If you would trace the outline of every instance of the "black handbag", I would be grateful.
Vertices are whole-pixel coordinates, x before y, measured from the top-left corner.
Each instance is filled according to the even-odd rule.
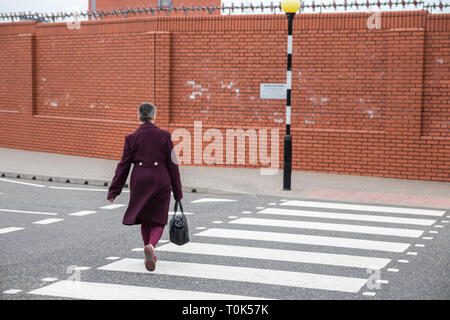
[[[170,241],[175,244],[182,245],[189,242],[189,237],[188,224],[187,219],[184,213],[181,201],[175,200],[174,214],[170,221]],[[178,205],[179,203],[181,214],[177,214]]]

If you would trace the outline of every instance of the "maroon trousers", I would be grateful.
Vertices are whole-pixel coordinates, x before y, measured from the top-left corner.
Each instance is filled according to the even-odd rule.
[[[147,221],[142,221],[141,224],[141,230],[142,238],[145,246],[151,243],[155,248],[163,233],[165,225]]]

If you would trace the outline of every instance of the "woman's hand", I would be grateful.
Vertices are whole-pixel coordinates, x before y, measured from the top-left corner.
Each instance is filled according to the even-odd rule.
[[[111,203],[113,203],[113,202],[115,198],[116,197],[113,197],[107,200]]]

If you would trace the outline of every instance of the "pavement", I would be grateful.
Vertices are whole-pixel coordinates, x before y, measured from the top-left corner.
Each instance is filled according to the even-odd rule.
[[[450,207],[450,183],[444,182],[383,178],[351,175],[344,175],[320,173],[297,171],[292,171],[292,191],[282,191],[283,179],[283,173],[281,169],[274,175],[261,175],[260,169],[192,166],[180,166],[183,188],[184,192],[242,194],[273,196],[281,196],[287,198],[303,198],[329,200],[417,206],[446,209]],[[0,177],[19,178],[37,180],[103,186],[109,185],[114,175],[118,160],[112,160],[5,148],[0,148]]]

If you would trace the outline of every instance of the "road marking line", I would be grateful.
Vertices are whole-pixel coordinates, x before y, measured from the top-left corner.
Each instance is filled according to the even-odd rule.
[[[224,222],[223,221],[217,220],[216,221],[212,221],[212,223],[216,224],[220,224]]]
[[[387,284],[390,282],[387,280],[376,280],[375,283],[380,284]]]
[[[446,220],[442,220],[441,223],[448,223],[450,222]]]
[[[159,239],[158,244],[163,244],[169,242],[169,240],[160,240]]]
[[[387,271],[390,272],[399,272],[399,269],[393,268],[388,268]]]
[[[229,222],[231,224],[239,224],[263,226],[268,226],[292,228],[305,229],[323,230],[344,232],[369,234],[382,235],[417,238],[423,234],[423,230],[394,228],[376,227],[359,225],[339,224],[316,222],[311,222],[296,220],[297,221],[289,220],[268,219],[252,218],[240,218]]]
[[[20,292],[23,290],[15,289],[11,289],[9,290],[3,291],[3,294],[15,294]]]
[[[111,204],[109,205],[105,205],[107,206],[100,207],[100,209],[105,209],[110,210],[126,206],[125,204]]]
[[[374,296],[377,294],[374,292],[364,292],[363,295],[366,296]]]
[[[135,248],[130,250],[136,252],[141,252],[142,251],[143,253],[144,249],[145,248]]]
[[[436,234],[438,233],[438,231],[430,230],[429,233]]]
[[[52,218],[48,219],[40,220],[32,223],[35,224],[40,224],[44,225],[53,223],[65,220],[63,219],[59,219]]]
[[[252,213],[252,211],[242,211],[243,214],[248,214]]]
[[[248,300],[262,300],[262,298],[247,296],[232,295],[215,293],[186,290],[176,290],[160,288],[101,283],[63,280],[41,288],[28,292],[29,294],[70,298],[78,299],[101,300]]]
[[[260,210],[265,209],[265,207],[256,207],[254,208]]]
[[[200,198],[202,199],[197,199],[190,202],[193,203],[198,203],[215,202],[234,202],[238,200],[231,199],[227,199],[211,198]]]
[[[415,244],[415,247],[425,247],[425,245],[423,244]]]
[[[413,255],[415,256],[419,253],[416,252],[408,252],[405,254],[409,255]]]
[[[438,228],[442,228],[445,226],[441,225],[436,225],[433,227]]]
[[[401,259],[397,261],[400,263],[409,263],[409,260]]]
[[[193,235],[197,236],[216,237],[238,239],[266,241],[301,244],[325,246],[350,248],[370,250],[394,252],[403,252],[411,245],[408,243],[403,243],[379,241],[337,237],[330,237],[307,235],[256,231],[244,230],[226,229],[212,228]]]
[[[385,206],[365,205],[342,203],[323,202],[309,201],[305,201],[291,200],[280,204],[282,205],[291,206],[313,207],[316,208],[323,208],[347,210],[370,211],[392,213],[410,214],[417,215],[437,216],[441,216],[447,211],[441,210],[419,209],[414,208],[396,207]]]
[[[111,256],[113,257],[108,257],[105,259],[110,260],[117,260],[121,258],[122,257],[117,257]]]
[[[0,212],[7,212],[22,213],[33,214],[50,215],[58,215],[58,213],[45,212],[29,211],[22,210],[4,209],[0,209]]]
[[[425,236],[421,238],[427,240],[431,240],[434,238],[432,237],[428,237]]]
[[[425,219],[405,218],[386,216],[373,215],[357,214],[350,214],[335,212],[322,212],[318,211],[298,210],[287,209],[273,208],[267,208],[257,213],[260,214],[266,214],[281,215],[301,217],[326,218],[330,219],[349,220],[366,221],[379,222],[390,223],[407,224],[420,225],[431,226],[436,220]]]
[[[158,265],[153,274],[164,275],[169,275],[198,278],[248,282],[255,283],[314,289],[331,290],[335,291],[356,293],[365,285],[368,279],[344,277],[320,274],[306,273],[265,269],[219,265],[190,263],[175,261],[158,261]],[[145,267],[142,259],[132,259],[126,258],[98,268],[100,270],[140,273],[148,273]]]
[[[96,211],[86,210],[82,210],[84,211],[81,211],[69,214],[69,215],[74,216],[83,216],[91,214],[96,213]]]
[[[48,188],[53,189],[69,190],[73,190],[90,191],[101,191],[106,192],[109,190],[105,188],[106,189],[88,188],[70,187],[62,187],[52,186],[48,186]],[[127,191],[123,191],[121,192],[125,192]]]
[[[165,245],[158,248],[159,251],[182,253],[235,257],[257,259],[295,262],[350,267],[379,270],[386,266],[391,261],[390,259],[348,255],[340,254],[334,254],[315,252],[299,251],[274,249],[255,247],[237,246],[214,244],[190,242],[182,246],[178,246],[171,243]]]
[[[238,218],[238,216],[228,216],[228,218],[233,219]]]
[[[195,229],[200,230],[204,230],[208,228],[204,227],[196,227]]]
[[[48,282],[53,282],[58,280],[58,278],[44,278],[42,279],[41,280],[41,281]]]
[[[272,202],[270,203],[268,204],[270,205],[277,205],[277,203]]]
[[[10,180],[8,179],[0,178],[0,181],[10,182],[13,183],[27,185],[39,187],[46,187],[45,185],[30,183],[18,181]]]
[[[1,228],[0,230],[0,234],[3,234],[16,231],[22,230],[25,228],[19,227],[7,227],[5,228]]]

